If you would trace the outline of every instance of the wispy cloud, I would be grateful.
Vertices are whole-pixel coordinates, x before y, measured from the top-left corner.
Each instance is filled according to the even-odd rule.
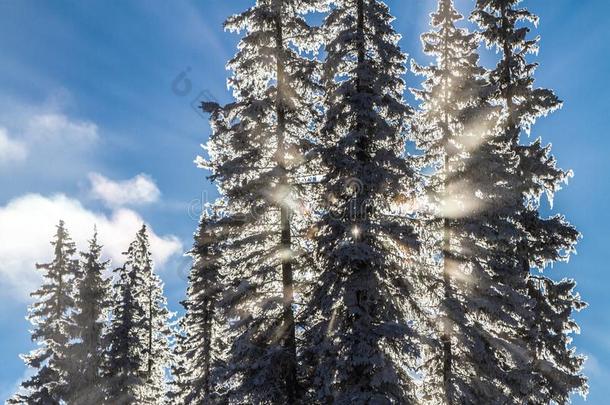
[[[96,149],[101,139],[98,125],[90,120],[76,118],[63,111],[60,106],[50,104],[34,105],[25,104],[15,100],[1,99],[0,104],[0,164],[5,163],[0,169],[5,172],[9,161],[12,174],[33,177],[41,181],[52,179],[74,179],[93,169]]]
[[[77,146],[87,146],[98,140],[98,128],[96,124],[92,122],[72,119],[61,113],[41,113],[33,116],[27,126],[25,137],[31,141],[40,141],[56,143],[76,143]]]
[[[190,44],[197,49],[202,49],[202,47],[208,50],[208,54],[222,61],[226,61],[230,58],[230,54],[233,50],[225,47],[221,39],[222,31],[222,27],[210,24],[211,19],[209,14],[210,10],[206,8],[204,3],[189,1],[168,3],[168,8],[146,8],[145,12],[156,14],[158,18],[176,20],[181,22],[179,26],[169,24],[167,27],[173,30],[172,35],[181,40],[185,40],[184,44]]]
[[[145,174],[140,174],[131,179],[119,181],[113,181],[98,173],[90,173],[89,178],[91,185],[91,194],[92,198],[102,200],[107,206],[116,207],[128,205],[142,205],[152,203],[159,200],[161,193],[154,181],[151,177]]]
[[[0,168],[10,163],[20,162],[25,160],[27,156],[27,148],[25,143],[9,137],[8,131],[4,128],[0,128]]]
[[[606,380],[610,379],[610,370],[602,363],[598,359],[595,355],[588,353],[584,368],[585,369],[585,373],[591,377],[602,378],[606,379]]]

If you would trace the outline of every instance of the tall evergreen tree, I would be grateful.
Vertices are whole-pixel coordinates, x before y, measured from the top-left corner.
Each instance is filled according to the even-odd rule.
[[[431,252],[424,253],[440,259],[435,263],[439,268],[430,290],[439,295],[440,317],[435,323],[440,343],[427,354],[424,368],[426,376],[424,387],[426,400],[436,403],[461,404],[485,400],[477,390],[488,371],[479,364],[493,363],[493,357],[481,357],[482,351],[475,348],[486,345],[478,336],[480,332],[473,329],[474,321],[469,315],[477,312],[476,301],[486,295],[477,296],[481,289],[471,289],[474,274],[469,270],[477,261],[469,244],[474,233],[482,242],[486,237],[478,231],[489,225],[494,213],[483,209],[484,204],[477,192],[486,186],[480,180],[481,163],[498,160],[498,151],[490,134],[497,118],[496,109],[486,100],[492,92],[484,71],[478,64],[478,37],[455,24],[463,18],[457,11],[452,0],[439,0],[437,11],[431,15],[432,30],[422,35],[424,52],[436,58],[436,64],[424,67],[414,65],[414,72],[426,76],[422,89],[413,92],[423,102],[416,120],[416,142],[425,153],[420,166],[433,169],[427,185],[433,219],[426,228],[431,237]]]
[[[71,363],[66,399],[68,403],[76,405],[101,404],[104,399],[104,385],[102,370],[104,355],[103,334],[110,304],[109,299],[109,282],[105,279],[103,274],[110,262],[101,260],[101,254],[102,246],[98,244],[97,231],[95,231],[87,252],[82,253],[82,261],[80,274],[76,282],[75,309],[72,315],[72,342],[69,348]]]
[[[167,309],[161,280],[154,272],[146,226],[144,224],[125,253],[127,259],[125,265],[117,270],[118,278],[115,288],[116,295],[112,310],[112,318],[107,336],[108,351],[105,371],[108,378],[107,402],[113,404],[159,404],[164,402],[166,370],[169,364],[169,340],[171,332],[168,323],[170,314]]]
[[[136,394],[137,387],[144,385],[140,372],[143,366],[143,344],[137,331],[143,328],[144,311],[134,292],[137,287],[138,279],[135,271],[129,271],[126,266],[115,269],[118,278],[115,284],[115,295],[112,310],[112,317],[107,335],[105,337],[108,347],[104,369],[107,382],[107,403],[126,404],[133,404],[137,402],[138,398]]]
[[[30,295],[37,300],[30,306],[28,318],[33,325],[32,340],[39,344],[39,348],[22,357],[28,366],[37,369],[36,374],[28,380],[21,383],[22,392],[18,393],[7,402],[14,404],[60,404],[66,395],[66,380],[69,371],[70,361],[67,350],[72,328],[70,313],[74,307],[73,290],[73,282],[79,271],[78,260],[74,258],[76,248],[67,231],[64,222],[60,220],[54,240],[50,243],[54,246],[54,258],[49,264],[37,264],[37,268],[43,272],[43,283],[41,287]]]
[[[407,198],[404,191],[414,189],[413,172],[409,161],[402,156],[404,141],[402,134],[411,111],[402,99],[405,85],[401,77],[405,72],[405,57],[398,45],[400,37],[391,26],[393,18],[385,4],[377,0],[335,0],[323,26],[327,54],[323,69],[326,114],[317,151],[321,158],[324,177],[320,184],[320,217],[315,238],[317,263],[316,284],[307,311],[309,316],[305,335],[307,348],[305,357],[313,369],[308,383],[312,402],[344,404],[387,403],[414,403],[414,384],[410,372],[414,370],[418,343],[412,320],[416,319],[411,261],[417,242],[408,218],[394,210]]]
[[[299,177],[303,175],[304,154],[311,148],[311,125],[315,110],[312,106],[316,89],[312,77],[315,73],[316,63],[300,54],[316,47],[315,37],[303,17],[304,13],[315,9],[320,0],[258,0],[252,8],[227,20],[226,29],[245,33],[236,55],[227,66],[234,72],[229,82],[236,101],[222,108],[212,105],[203,105],[211,113],[213,130],[208,147],[211,161],[202,165],[210,170],[227,204],[226,210],[231,220],[226,223],[223,231],[232,242],[227,244],[225,265],[228,270],[222,302],[228,317],[233,319],[226,399],[240,403],[295,402],[299,394],[298,381],[295,312],[295,274],[299,260],[294,238],[294,214],[298,207]]]
[[[174,379],[175,393],[172,399],[172,404],[209,404],[217,402],[219,394],[218,387],[222,384],[220,371],[225,369],[224,359],[227,343],[222,339],[225,337],[226,321],[216,310],[222,292],[223,284],[221,268],[219,239],[215,233],[215,227],[223,221],[213,216],[204,215],[201,220],[193,248],[190,253],[193,259],[186,299],[183,303],[186,312],[181,321],[182,332],[179,336],[175,351],[177,363],[174,369]]]
[[[530,39],[528,23],[536,25],[539,18],[520,5],[521,0],[477,0],[473,18],[482,28],[482,34],[488,46],[497,48],[503,56],[490,76],[497,88],[495,101],[504,108],[500,128],[507,149],[516,156],[517,164],[512,182],[516,202],[515,213],[510,219],[518,232],[512,252],[527,286],[532,313],[521,328],[524,352],[518,399],[530,403],[567,403],[572,391],[586,392],[586,380],[582,374],[583,358],[575,354],[570,345],[570,335],[579,329],[571,317],[573,311],[581,309],[585,305],[573,291],[575,284],[571,279],[557,282],[537,272],[531,273],[532,268],[542,270],[555,261],[566,260],[573,249],[580,234],[560,215],[544,219],[539,212],[542,196],[546,194],[550,200],[572,174],[558,168],[549,146],[543,146],[540,138],[525,146],[520,143],[521,132],[529,133],[537,119],[561,107],[561,102],[551,90],[534,87],[534,73],[538,64],[528,62],[527,55],[538,51],[538,38]]]
[[[442,2],[432,21],[439,27],[437,34],[424,34],[425,49],[437,56],[438,66],[422,71],[429,76],[425,84],[428,91],[418,93],[425,101],[420,119],[426,156],[441,165],[431,181],[432,189],[440,187],[441,192],[437,194],[437,216],[443,222],[438,239],[442,265],[441,332],[441,361],[430,363],[429,377],[442,383],[442,390],[443,400],[449,403],[516,401],[528,378],[523,378],[525,343],[519,329],[525,328],[534,313],[530,307],[527,283],[519,275],[519,264],[512,253],[520,231],[512,219],[518,212],[520,197],[516,192],[518,159],[506,145],[504,135],[496,130],[500,109],[492,96],[496,86],[487,84],[485,71],[477,66],[477,37],[454,27],[454,22],[461,18],[450,2]]]
[[[173,327],[173,338],[170,365],[171,380],[169,381],[166,396],[168,405],[179,405],[185,403],[185,398],[190,389],[189,374],[188,369],[190,362],[186,355],[186,345],[185,318],[183,315]]]

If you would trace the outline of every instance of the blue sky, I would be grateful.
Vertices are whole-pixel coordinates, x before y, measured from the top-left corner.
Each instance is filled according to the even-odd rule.
[[[200,202],[214,198],[216,189],[205,180],[205,173],[192,164],[209,133],[208,121],[190,106],[201,98],[229,101],[224,64],[234,52],[238,37],[222,31],[222,19],[251,5],[251,0],[147,1],[120,2],[0,0],[0,275],[0,401],[8,397],[26,371],[18,355],[32,349],[25,318],[28,292],[37,282],[33,261],[46,261],[51,252],[47,243],[60,216],[64,217],[81,248],[96,222],[107,246],[107,255],[117,261],[122,249],[141,220],[150,224],[154,233],[153,245],[172,309],[183,296],[188,261],[180,254],[190,246]],[[557,0],[542,2],[529,0],[525,3],[541,16],[538,85],[553,88],[566,103],[563,109],[538,123],[532,134],[552,143],[561,167],[574,170],[575,178],[555,199],[554,211],[562,213],[585,235],[569,264],[561,264],[550,270],[556,278],[573,277],[579,281],[578,290],[591,307],[576,316],[583,333],[574,340],[579,350],[590,357],[586,369],[592,389],[587,404],[605,404],[610,394],[610,275],[606,271],[610,197],[610,140],[607,136],[610,120],[610,57],[610,26],[607,21],[610,5],[606,0]],[[435,0],[388,0],[396,19],[395,27],[403,34],[402,48],[419,62],[429,61],[421,52],[419,36],[427,27],[427,15],[435,5]],[[409,74],[407,81],[411,87],[418,86],[419,79]],[[472,1],[460,0],[457,5],[466,12]]]

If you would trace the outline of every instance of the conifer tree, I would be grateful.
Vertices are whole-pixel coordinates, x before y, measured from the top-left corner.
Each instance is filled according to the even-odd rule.
[[[326,92],[324,103],[326,113],[317,150],[321,158],[324,177],[320,184],[320,217],[315,238],[317,263],[316,284],[307,308],[306,351],[304,358],[311,370],[308,386],[311,402],[344,404],[387,403],[411,403],[415,401],[412,375],[417,357],[418,337],[413,326],[416,314],[412,282],[416,279],[408,276],[413,269],[411,263],[417,243],[408,218],[396,211],[408,197],[405,191],[413,189],[414,176],[409,160],[403,157],[404,138],[402,134],[411,111],[402,99],[405,85],[401,77],[405,72],[405,57],[398,45],[400,37],[391,26],[393,18],[385,4],[377,0],[335,0],[322,28],[327,55],[324,63],[322,81]]]
[[[175,352],[177,364],[174,368],[174,392],[172,404],[207,404],[216,403],[220,392],[222,370],[226,368],[223,361],[227,344],[223,341],[227,320],[217,313],[217,306],[223,289],[219,240],[215,234],[215,228],[222,220],[206,214],[202,217],[193,248],[190,253],[193,259],[186,299],[182,304],[187,312],[181,320],[181,332],[178,336]]]
[[[43,273],[43,283],[41,287],[30,295],[37,300],[30,306],[28,318],[33,325],[32,340],[38,343],[40,347],[23,357],[28,366],[36,369],[36,374],[28,380],[21,383],[22,390],[7,402],[14,404],[60,404],[66,394],[66,380],[69,371],[70,361],[67,350],[72,326],[70,314],[74,306],[73,291],[73,282],[79,271],[78,260],[74,258],[76,251],[75,245],[69,235],[64,222],[60,220],[54,240],[50,243],[54,246],[54,258],[50,263],[36,265]]]
[[[170,366],[171,380],[169,381],[166,396],[168,405],[179,405],[185,403],[185,398],[190,389],[189,374],[188,368],[191,361],[186,356],[186,345],[185,316],[181,317],[173,328],[173,337]]]
[[[480,289],[473,290],[470,285],[477,274],[468,271],[477,261],[468,245],[474,231],[489,225],[494,213],[482,210],[483,203],[475,192],[484,188],[479,179],[480,162],[497,160],[497,153],[490,131],[495,123],[496,111],[487,101],[491,89],[486,79],[485,70],[478,66],[478,39],[476,35],[456,26],[457,22],[463,18],[456,10],[452,0],[439,0],[437,11],[431,15],[432,30],[422,35],[424,52],[436,58],[436,64],[424,67],[413,65],[414,71],[425,76],[424,89],[413,92],[423,103],[417,116],[415,128],[417,144],[425,153],[420,165],[434,170],[427,183],[433,217],[426,229],[431,236],[431,251],[425,254],[440,258],[436,263],[439,270],[430,290],[439,295],[440,317],[435,323],[440,342],[427,353],[424,368],[426,376],[423,386],[426,400],[436,403],[460,404],[485,400],[477,390],[486,374],[480,354],[492,355],[474,348],[484,346],[468,315],[477,311],[475,304]],[[484,241],[484,235],[477,233],[478,238]],[[493,357],[486,361],[493,363]]]
[[[496,48],[503,56],[490,76],[497,89],[494,100],[504,108],[499,127],[507,149],[516,157],[516,169],[510,183],[514,189],[515,211],[510,220],[516,229],[515,247],[511,252],[518,263],[519,275],[527,285],[529,299],[525,304],[531,308],[531,315],[520,328],[523,343],[519,347],[525,354],[516,369],[520,376],[513,385],[519,401],[540,404],[552,402],[567,403],[572,391],[586,393],[586,380],[582,374],[583,358],[575,354],[570,345],[570,335],[579,329],[571,317],[573,311],[581,309],[585,305],[573,290],[575,283],[570,280],[557,282],[531,269],[542,270],[555,261],[566,260],[573,251],[579,234],[561,215],[544,218],[539,213],[542,197],[546,194],[550,200],[572,174],[558,168],[549,146],[544,146],[539,138],[527,145],[522,145],[519,140],[523,132],[530,133],[532,126],[537,119],[561,107],[561,102],[551,90],[534,87],[534,73],[538,65],[527,61],[527,55],[538,52],[538,38],[529,38],[529,24],[537,25],[539,18],[520,5],[521,0],[478,0],[472,17],[483,30],[482,34],[488,46]]]
[[[97,231],[95,231],[87,252],[82,253],[82,261],[80,274],[76,281],[75,308],[72,314],[72,336],[73,342],[69,348],[71,362],[70,375],[68,379],[67,396],[67,403],[76,405],[101,404],[104,399],[104,383],[102,373],[102,368],[104,356],[103,333],[107,319],[109,304],[109,284],[103,274],[110,262],[101,260],[101,254],[102,246],[98,244]]]
[[[114,404],[162,404],[165,397],[165,375],[169,360],[169,340],[171,332],[168,325],[169,313],[167,309],[161,280],[154,272],[146,226],[144,224],[125,254],[127,259],[125,265],[117,269],[118,279],[115,287],[116,295],[112,310],[112,317],[107,338],[108,350],[105,371],[108,378],[107,402]]]
[[[144,361],[142,357],[143,345],[137,331],[143,327],[144,310],[134,294],[138,280],[135,271],[128,271],[127,266],[115,269],[118,278],[115,284],[115,295],[112,310],[112,316],[108,333],[105,338],[108,346],[104,370],[107,381],[107,403],[126,404],[133,404],[137,402],[136,389],[143,384],[140,372]]]
[[[226,29],[245,33],[236,55],[227,66],[234,72],[229,82],[236,101],[223,107],[208,104],[202,107],[212,113],[212,133],[208,147],[210,162],[201,164],[212,171],[211,179],[216,181],[225,200],[228,218],[222,231],[230,241],[225,252],[227,274],[222,302],[227,311],[222,310],[231,320],[231,346],[225,400],[240,403],[295,402],[299,394],[298,381],[295,312],[295,272],[300,261],[294,238],[294,217],[300,193],[297,180],[303,175],[303,157],[311,147],[311,128],[314,112],[313,103],[316,87],[312,80],[317,64],[300,54],[316,47],[315,37],[302,16],[306,12],[315,9],[320,0],[258,0],[252,8],[227,20]]]

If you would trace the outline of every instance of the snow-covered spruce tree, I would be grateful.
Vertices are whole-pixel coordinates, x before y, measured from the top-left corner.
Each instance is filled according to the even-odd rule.
[[[112,317],[108,333],[106,337],[108,348],[105,369],[107,377],[107,404],[160,404],[164,402],[165,392],[166,369],[169,365],[169,340],[171,333],[169,326],[169,313],[166,306],[162,282],[154,272],[146,226],[144,224],[125,253],[127,260],[123,267],[117,269],[118,276],[115,301],[112,308]]]
[[[222,382],[219,377],[226,368],[223,361],[227,345],[224,334],[228,321],[217,314],[216,309],[223,287],[220,257],[220,240],[215,233],[215,227],[223,222],[217,216],[204,214],[201,219],[198,231],[195,236],[195,242],[190,254],[193,259],[186,300],[182,302],[186,312],[180,323],[180,330],[174,351],[173,386],[170,403],[174,405],[203,404],[216,403],[218,398],[217,388]]]
[[[515,193],[519,195],[516,213],[510,219],[519,232],[513,253],[520,269],[520,275],[527,284],[532,315],[522,326],[523,344],[517,348],[523,352],[521,364],[517,367],[519,389],[515,394],[518,401],[539,404],[568,402],[571,392],[586,393],[586,380],[582,373],[583,358],[577,355],[571,347],[571,334],[578,331],[578,326],[571,318],[572,312],[586,306],[573,291],[575,284],[572,280],[556,282],[537,271],[532,274],[531,268],[542,270],[554,262],[568,259],[580,234],[560,215],[544,219],[539,212],[542,196],[546,194],[550,200],[572,174],[558,168],[549,146],[543,146],[540,138],[527,145],[520,144],[521,132],[529,133],[535,120],[561,107],[561,102],[551,90],[534,88],[534,74],[537,64],[527,61],[527,55],[538,51],[538,38],[528,38],[530,24],[538,24],[538,18],[520,4],[522,0],[478,0],[472,17],[480,26],[487,45],[501,51],[502,58],[491,75],[492,82],[497,85],[496,101],[505,110],[499,126],[506,146],[517,158],[516,172],[511,184]]]
[[[110,262],[101,260],[101,254],[102,246],[98,244],[97,231],[95,231],[87,252],[81,253],[82,259],[81,270],[75,284],[76,290],[74,299],[75,307],[71,316],[72,322],[72,341],[68,350],[71,363],[66,396],[67,403],[77,405],[99,404],[103,403],[105,386],[102,373],[104,355],[103,334],[108,314],[110,294],[109,281],[105,279],[103,274]]]
[[[321,0],[258,0],[252,8],[227,20],[226,29],[245,33],[236,55],[227,66],[234,72],[229,82],[236,101],[223,107],[204,105],[204,109],[212,113],[213,132],[207,147],[211,160],[200,164],[212,171],[211,179],[216,181],[226,203],[226,211],[229,218],[221,232],[230,240],[224,252],[227,272],[220,311],[232,321],[228,375],[223,401],[242,403],[296,403],[299,393],[294,296],[297,270],[301,262],[294,237],[295,213],[298,209],[299,179],[304,173],[303,167],[304,154],[310,149],[312,120],[314,116],[313,100],[316,88],[312,78],[315,74],[316,63],[300,54],[316,48],[315,37],[303,17],[304,13],[316,9]]]
[[[143,327],[144,309],[137,299],[135,291],[141,281],[136,272],[124,266],[114,270],[117,274],[117,280],[114,287],[115,291],[114,301],[112,305],[112,316],[108,332],[105,337],[108,347],[104,367],[104,372],[107,382],[107,396],[106,403],[127,404],[137,403],[138,398],[136,394],[137,388],[143,384],[140,371],[143,367],[144,362],[142,354],[143,350],[143,343],[139,332]]]
[[[479,41],[476,35],[456,26],[457,22],[463,18],[457,11],[452,0],[439,0],[437,11],[431,15],[432,30],[422,35],[424,51],[437,59],[435,64],[424,67],[413,64],[414,72],[425,76],[423,90],[414,90],[415,96],[423,102],[415,122],[415,137],[418,147],[426,152],[420,162],[421,168],[433,169],[426,185],[433,219],[427,228],[429,246],[425,254],[433,257],[438,268],[432,281],[430,291],[437,296],[440,310],[435,325],[439,343],[426,353],[424,365],[424,398],[427,402],[456,404],[494,401],[495,392],[481,388],[494,383],[488,378],[492,371],[486,366],[495,363],[494,351],[483,349],[487,344],[480,332],[487,333],[488,322],[482,331],[476,321],[478,314],[478,301],[487,300],[490,292],[484,287],[491,285],[490,276],[494,269],[486,269],[475,252],[480,253],[475,247],[469,246],[475,237],[490,251],[494,245],[481,229],[497,226],[494,219],[498,213],[485,203],[493,193],[482,194],[481,190],[490,190],[488,178],[481,182],[481,170],[486,170],[485,174],[501,177],[505,168],[492,163],[504,160],[491,131],[497,119],[497,109],[487,101],[492,89],[486,79],[485,70],[479,66],[477,50]]]
[[[64,222],[60,220],[54,240],[50,243],[54,246],[54,257],[51,263],[36,265],[43,273],[43,283],[41,287],[30,295],[37,300],[30,306],[28,318],[33,325],[32,340],[38,343],[39,348],[24,356],[24,360],[28,366],[37,369],[35,375],[21,384],[21,391],[7,402],[11,404],[58,404],[65,398],[66,390],[66,384],[70,363],[67,353],[71,327],[70,313],[74,307],[73,292],[73,282],[78,273],[78,260],[74,258],[76,248],[67,231]]]
[[[405,58],[398,45],[400,37],[391,26],[393,18],[385,4],[377,0],[335,0],[324,23],[326,58],[323,69],[326,114],[317,150],[321,158],[324,177],[320,184],[320,216],[315,237],[317,262],[316,287],[307,306],[308,322],[305,333],[306,347],[304,359],[312,368],[308,386],[311,402],[340,404],[391,403],[413,403],[415,389],[411,374],[415,367],[418,343],[416,330],[414,293],[411,260],[418,245],[408,218],[395,211],[408,197],[404,191],[413,189],[413,173],[409,160],[403,157],[403,130],[412,110],[403,102]]]
[[[177,322],[173,327],[173,340],[171,346],[171,354],[170,367],[171,379],[168,384],[166,395],[168,405],[175,405],[184,404],[184,399],[189,390],[189,377],[187,369],[189,365],[189,359],[185,356],[186,348],[185,316],[179,318]]]

